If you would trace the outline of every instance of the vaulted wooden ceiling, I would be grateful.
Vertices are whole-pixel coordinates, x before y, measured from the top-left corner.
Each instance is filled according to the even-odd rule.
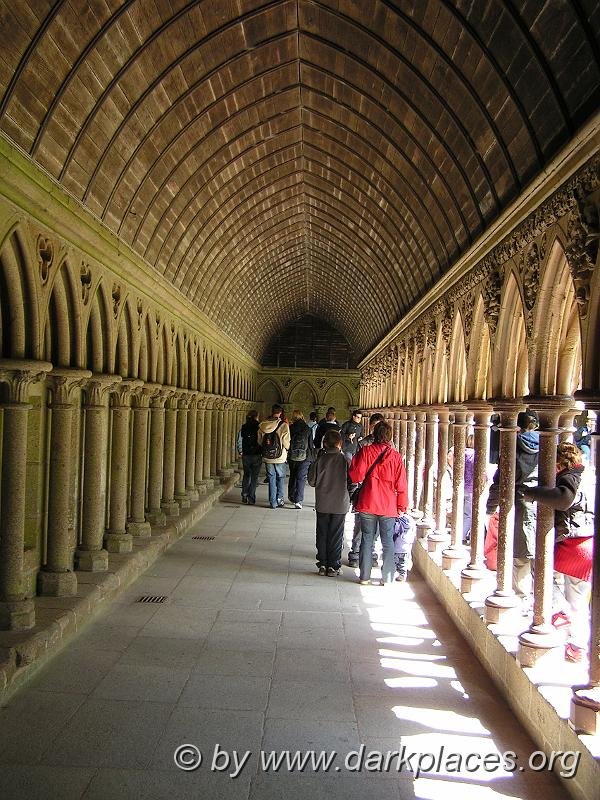
[[[600,68],[600,4],[594,0],[265,0],[0,0],[0,129],[258,360],[275,331],[306,312],[320,316],[344,334],[357,354],[368,351],[455,261],[599,106]]]

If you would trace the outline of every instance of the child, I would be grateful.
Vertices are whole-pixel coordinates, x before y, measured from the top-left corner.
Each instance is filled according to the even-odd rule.
[[[394,527],[393,539],[394,541],[394,553],[397,575],[395,580],[401,582],[406,581],[412,564],[411,548],[416,536],[416,526],[413,520],[406,512],[397,517]]]
[[[330,427],[324,434],[321,448],[316,459],[310,466],[308,474],[308,483],[315,488],[316,501],[315,506],[317,515],[316,530],[317,565],[319,575],[335,576],[340,574],[345,518],[350,506],[347,475],[348,463],[341,450],[342,444],[342,437],[339,431]]]

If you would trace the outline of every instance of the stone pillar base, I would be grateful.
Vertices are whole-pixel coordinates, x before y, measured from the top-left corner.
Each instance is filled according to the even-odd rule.
[[[215,482],[216,482],[214,478],[208,478],[203,480],[203,485],[205,485],[207,490],[207,492],[209,492],[213,490],[215,486]]]
[[[132,552],[133,538],[131,534],[127,533],[113,533],[107,532],[104,538],[106,548],[109,553],[119,553],[119,554]]]
[[[151,510],[146,513],[147,522],[148,520],[151,525],[163,527],[166,525],[166,513],[162,510]]]
[[[562,646],[564,646],[564,637],[554,630],[541,630],[537,631],[529,630],[520,634],[517,655],[517,662],[523,667],[532,667],[542,662],[551,662],[556,660],[558,665],[563,662],[563,655]],[[559,663],[557,659],[561,659]]]
[[[196,490],[199,496],[200,497],[206,495],[208,490],[207,486],[205,483],[201,483],[196,485]]]
[[[191,504],[189,497],[186,495],[179,495],[175,494],[175,500],[178,505],[180,509],[186,509],[190,508]]]
[[[575,689],[571,700],[570,723],[575,730],[579,732],[592,735],[596,735],[600,734],[600,687],[579,687]]]
[[[198,502],[199,498],[199,493],[195,486],[190,488],[186,488],[186,493],[192,503],[194,502]]]
[[[406,512],[415,520],[420,520],[424,517],[424,513],[422,510],[415,508],[411,508]]]
[[[79,571],[94,572],[100,572],[107,571],[108,567],[108,551],[104,549],[93,551],[89,551],[78,549],[75,555],[77,568]]]
[[[484,578],[486,574],[486,570],[475,567],[467,567],[461,571],[461,593],[466,594],[470,594]]]
[[[133,521],[127,523],[126,528],[127,532],[133,536],[137,538],[141,538],[143,539],[151,537],[151,527],[150,522],[146,521],[142,522],[137,522]]]
[[[426,538],[433,533],[434,529],[434,521],[430,519],[425,518],[418,522],[416,526],[417,534],[417,538],[422,539]]]
[[[32,599],[28,598],[23,600],[11,601],[0,601],[0,630],[26,630],[35,627],[35,605]]]
[[[436,533],[429,534],[427,540],[427,548],[429,553],[439,553],[446,548],[450,541],[450,536],[445,532],[434,532]]]
[[[77,576],[73,571],[57,573],[59,572],[46,571],[42,569],[38,574],[38,594],[45,596],[52,596],[56,597],[69,596],[74,596],[77,592]]]
[[[161,507],[164,512],[167,516],[179,516],[180,511],[180,507],[178,503],[174,500],[164,501],[161,503]]]
[[[442,570],[454,571],[462,567],[468,561],[469,553],[464,547],[457,546],[456,548],[451,547],[442,551]]]
[[[485,599],[485,621],[489,624],[494,624],[499,622],[509,616],[514,616],[521,611],[521,603],[516,595],[503,596],[493,595]]]

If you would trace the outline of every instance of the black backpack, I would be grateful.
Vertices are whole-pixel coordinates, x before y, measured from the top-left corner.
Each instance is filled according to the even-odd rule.
[[[242,455],[257,455],[261,453],[261,449],[258,444],[258,423],[245,423],[242,427]]]
[[[263,458],[270,460],[274,460],[280,458],[283,452],[283,449],[279,435],[277,432],[283,423],[280,419],[275,429],[269,433],[264,432],[262,437],[261,450]]]
[[[303,461],[307,458],[309,443],[308,438],[311,432],[307,425],[304,428],[293,433],[290,446],[289,457],[290,461]]]

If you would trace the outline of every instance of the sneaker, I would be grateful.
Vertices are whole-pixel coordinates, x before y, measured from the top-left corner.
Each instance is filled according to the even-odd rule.
[[[398,582],[405,582],[407,579],[407,575],[406,571],[398,571],[398,573],[396,576],[395,580]]]
[[[330,577],[336,576],[340,575],[341,571],[342,570],[338,568],[328,567],[327,570],[327,576]]]
[[[552,626],[557,629],[571,626],[571,621],[567,614],[563,610],[552,615],[551,622]]]
[[[357,568],[359,565],[359,560],[358,558],[349,556],[348,559],[348,566],[351,568]]]
[[[567,643],[565,650],[565,660],[574,663],[579,663],[585,660],[586,656],[584,648],[575,645],[571,643]]]
[[[360,585],[370,585],[371,583],[370,579],[360,579],[359,582]]]
[[[248,500],[247,496],[242,495],[242,503],[244,504],[248,504],[249,501]]]
[[[374,554],[372,557],[372,565],[376,567],[378,566],[378,559],[377,555]]]
[[[318,574],[324,576],[327,574],[327,570],[324,566],[320,566],[318,569]]]
[[[285,506],[285,502],[282,498],[278,500],[277,505],[279,508],[283,508]]]
[[[301,510],[302,508],[302,504],[298,502],[297,501],[294,505],[295,509]]]

